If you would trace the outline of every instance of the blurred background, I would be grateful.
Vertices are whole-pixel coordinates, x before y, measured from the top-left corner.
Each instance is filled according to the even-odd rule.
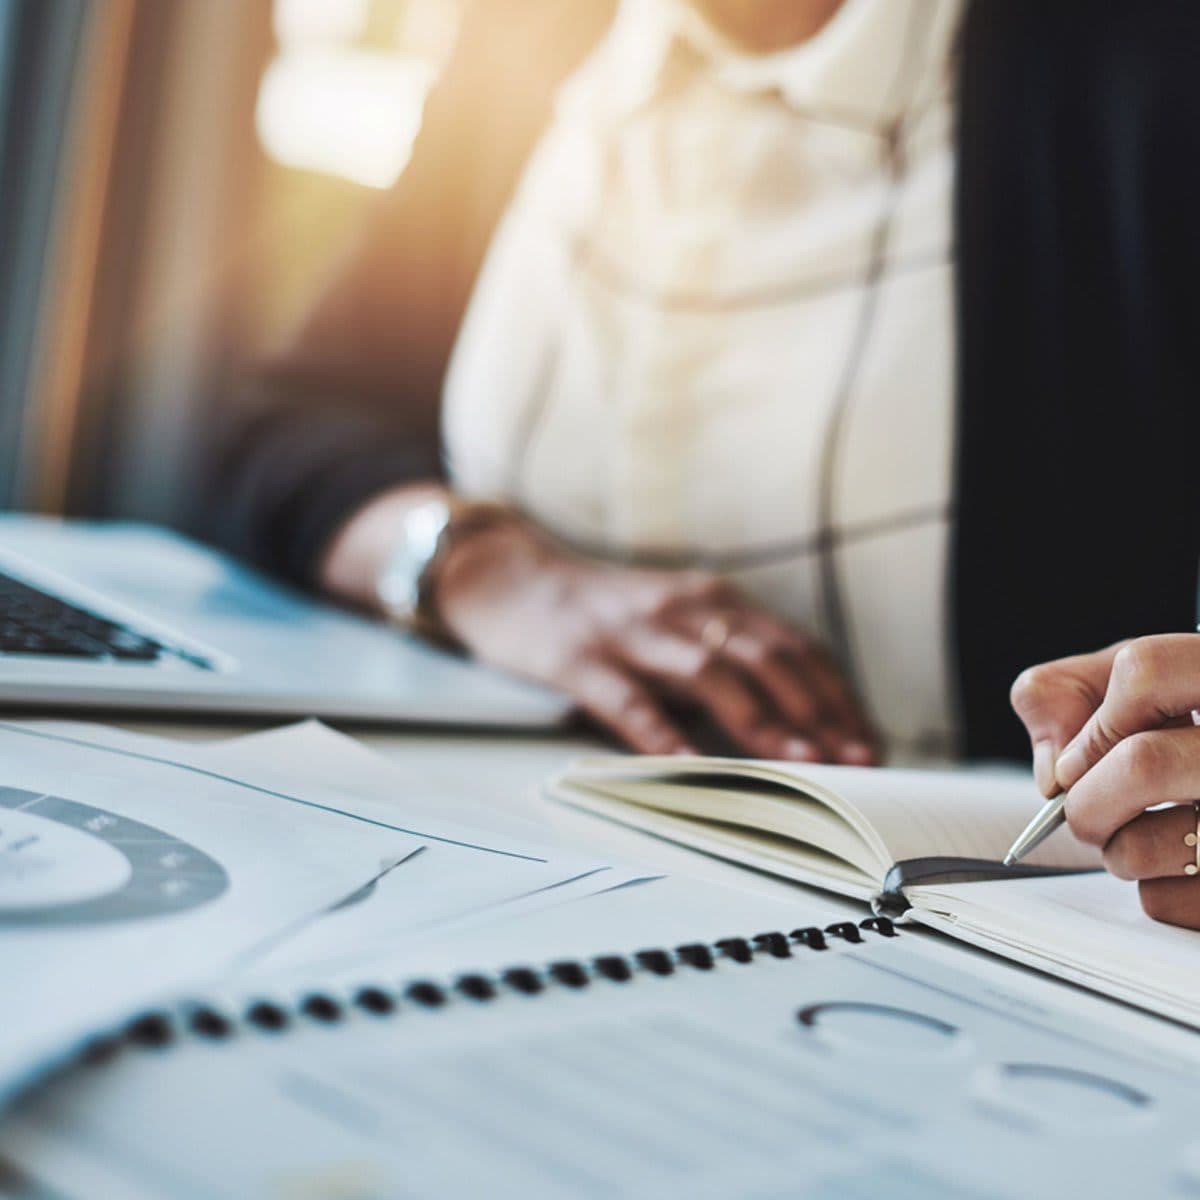
[[[404,170],[429,88],[453,46],[462,0],[0,0],[0,507],[76,515],[137,516],[194,531],[203,527],[198,498],[210,440],[230,414],[239,366],[282,341],[322,287],[371,204]]]

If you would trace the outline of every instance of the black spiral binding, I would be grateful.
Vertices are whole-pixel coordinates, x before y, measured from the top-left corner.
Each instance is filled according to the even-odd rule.
[[[761,957],[789,958],[797,948],[824,952],[833,940],[856,945],[865,942],[864,932],[888,939],[900,936],[893,922],[885,916],[874,916],[858,922],[846,921],[754,935],[682,944],[671,949],[654,947],[629,954],[604,954],[587,961],[561,959],[543,967],[513,966],[494,975],[465,973],[449,983],[415,979],[395,985],[369,984],[339,995],[324,991],[311,991],[295,1001],[254,999],[239,1016],[203,1003],[141,1013],[116,1033],[95,1038],[83,1048],[78,1061],[86,1066],[110,1062],[124,1045],[159,1051],[187,1036],[217,1043],[246,1031],[268,1036],[280,1033],[297,1023],[332,1026],[354,1014],[384,1019],[406,1008],[436,1009],[454,1003],[487,1004],[505,995],[532,996],[554,989],[582,991],[598,981],[622,985],[641,975],[668,976],[681,969],[707,972],[724,963],[742,967]]]

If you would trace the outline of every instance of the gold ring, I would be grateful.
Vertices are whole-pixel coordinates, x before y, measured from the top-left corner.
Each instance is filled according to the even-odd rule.
[[[728,620],[715,616],[708,619],[703,626],[700,633],[700,641],[705,648],[715,653],[720,651],[724,648],[732,633]]]
[[[1188,876],[1195,876],[1200,873],[1200,801],[1193,801],[1192,805],[1194,814],[1196,818],[1196,831],[1185,834],[1183,840],[1185,845],[1195,850],[1195,861],[1185,864],[1183,868],[1184,874]]]

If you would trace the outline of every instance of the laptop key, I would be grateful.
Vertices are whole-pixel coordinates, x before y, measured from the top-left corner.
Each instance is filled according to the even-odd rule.
[[[64,656],[87,657],[100,657],[94,650],[73,644],[66,640],[50,636],[46,636],[31,632],[24,632],[16,635],[0,639],[0,650],[11,653]]]
[[[134,663],[150,663],[174,653],[205,669],[211,669],[211,664],[197,656],[171,649],[152,638],[0,572],[0,654],[87,658]]]

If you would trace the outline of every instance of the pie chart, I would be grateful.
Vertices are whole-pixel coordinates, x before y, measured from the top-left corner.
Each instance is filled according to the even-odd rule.
[[[69,799],[16,788],[0,787],[0,927],[69,925],[139,920],[183,912],[214,900],[229,888],[229,876],[220,864],[194,846],[162,830],[106,810]]]

